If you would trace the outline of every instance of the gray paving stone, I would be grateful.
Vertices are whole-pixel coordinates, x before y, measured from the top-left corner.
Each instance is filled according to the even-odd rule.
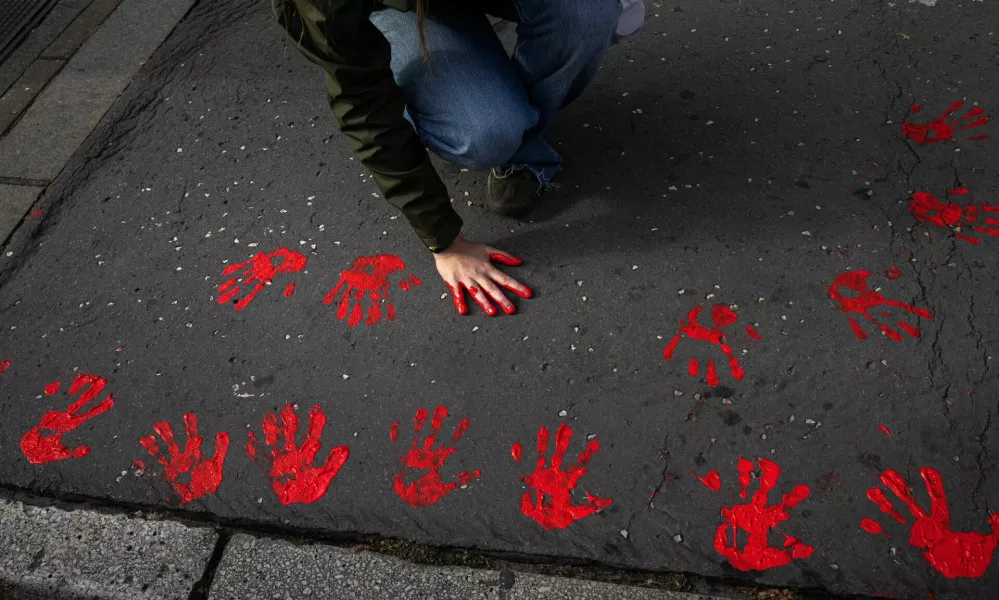
[[[124,0],[120,6],[86,42],[39,96],[21,119],[0,142],[0,176],[50,181],[56,176],[153,52],[163,41],[191,6],[195,0]]]
[[[95,0],[48,46],[42,54],[42,58],[69,59],[77,50],[97,29],[119,4],[122,0]]]
[[[88,5],[91,0],[60,0],[41,22],[0,66],[0,94],[5,93],[35,60]]]
[[[30,65],[24,73],[7,92],[0,96],[0,136],[4,133],[29,106],[34,99],[51,79],[62,67],[65,61],[54,59],[39,59]]]
[[[208,528],[193,528],[173,521],[152,521],[118,515],[107,515],[89,511],[31,507],[15,501],[0,500],[0,597],[5,600],[66,599],[112,599],[133,600],[186,599],[195,585],[202,577],[217,540],[216,532]]]
[[[502,577],[498,571],[460,567],[438,567],[414,564],[392,557],[324,545],[296,545],[286,541],[253,537],[239,533],[230,540],[214,578],[209,600],[221,600],[306,598],[324,600],[396,600],[400,599],[469,600],[487,599],[516,600],[722,600],[699,595],[642,589],[633,587],[519,573]],[[513,580],[512,588],[504,589],[501,579]]]
[[[306,598],[325,600],[394,600],[414,598],[444,600],[481,600],[500,599],[499,574],[493,571],[464,568],[438,568],[411,564],[404,561],[367,552],[356,552],[332,546],[318,545],[298,546],[285,541],[257,538],[240,534],[230,540],[216,573],[208,600],[222,600]]]
[[[514,583],[503,600],[723,600],[719,598],[687,593],[664,591],[583,580],[537,575],[517,572],[515,576]]]
[[[0,243],[4,242],[16,227],[44,189],[40,187],[0,184]]]

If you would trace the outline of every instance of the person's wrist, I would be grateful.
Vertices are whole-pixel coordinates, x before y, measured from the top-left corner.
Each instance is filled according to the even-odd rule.
[[[431,250],[435,258],[453,254],[455,249],[465,241],[463,237],[459,234],[448,246],[442,248]]]

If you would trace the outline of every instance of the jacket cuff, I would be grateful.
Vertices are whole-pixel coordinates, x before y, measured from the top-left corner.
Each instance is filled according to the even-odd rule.
[[[421,235],[421,239],[431,252],[440,252],[445,250],[452,244],[456,237],[460,234],[463,222],[459,215],[453,209],[449,211],[438,225],[435,232],[429,235]]]

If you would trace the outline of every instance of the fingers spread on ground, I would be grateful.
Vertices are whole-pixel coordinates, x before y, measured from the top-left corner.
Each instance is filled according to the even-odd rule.
[[[490,261],[510,266],[519,266],[523,264],[523,261],[513,255],[497,249],[489,247],[488,249]]]
[[[508,275],[497,269],[490,277],[501,286],[525,299],[531,298],[533,294],[532,290]]]
[[[498,313],[495,308],[489,300],[487,294],[477,285],[474,282],[467,285],[467,287],[469,294],[479,305],[486,314],[490,316],[494,316]]]
[[[492,301],[499,305],[504,312],[509,315],[515,313],[516,309],[512,302],[507,298],[496,284],[491,279],[483,278],[478,281],[482,288]]]
[[[447,281],[447,285],[451,293],[455,307],[458,313],[465,316],[468,312],[468,308],[464,296],[461,284],[453,284]]]

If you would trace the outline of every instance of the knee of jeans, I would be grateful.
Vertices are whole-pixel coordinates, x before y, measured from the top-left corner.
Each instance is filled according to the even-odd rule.
[[[451,160],[459,166],[473,170],[484,170],[502,165],[515,154],[521,144],[524,132],[530,127],[529,123],[523,119],[509,119],[495,113],[486,118],[465,125],[451,151]]]

